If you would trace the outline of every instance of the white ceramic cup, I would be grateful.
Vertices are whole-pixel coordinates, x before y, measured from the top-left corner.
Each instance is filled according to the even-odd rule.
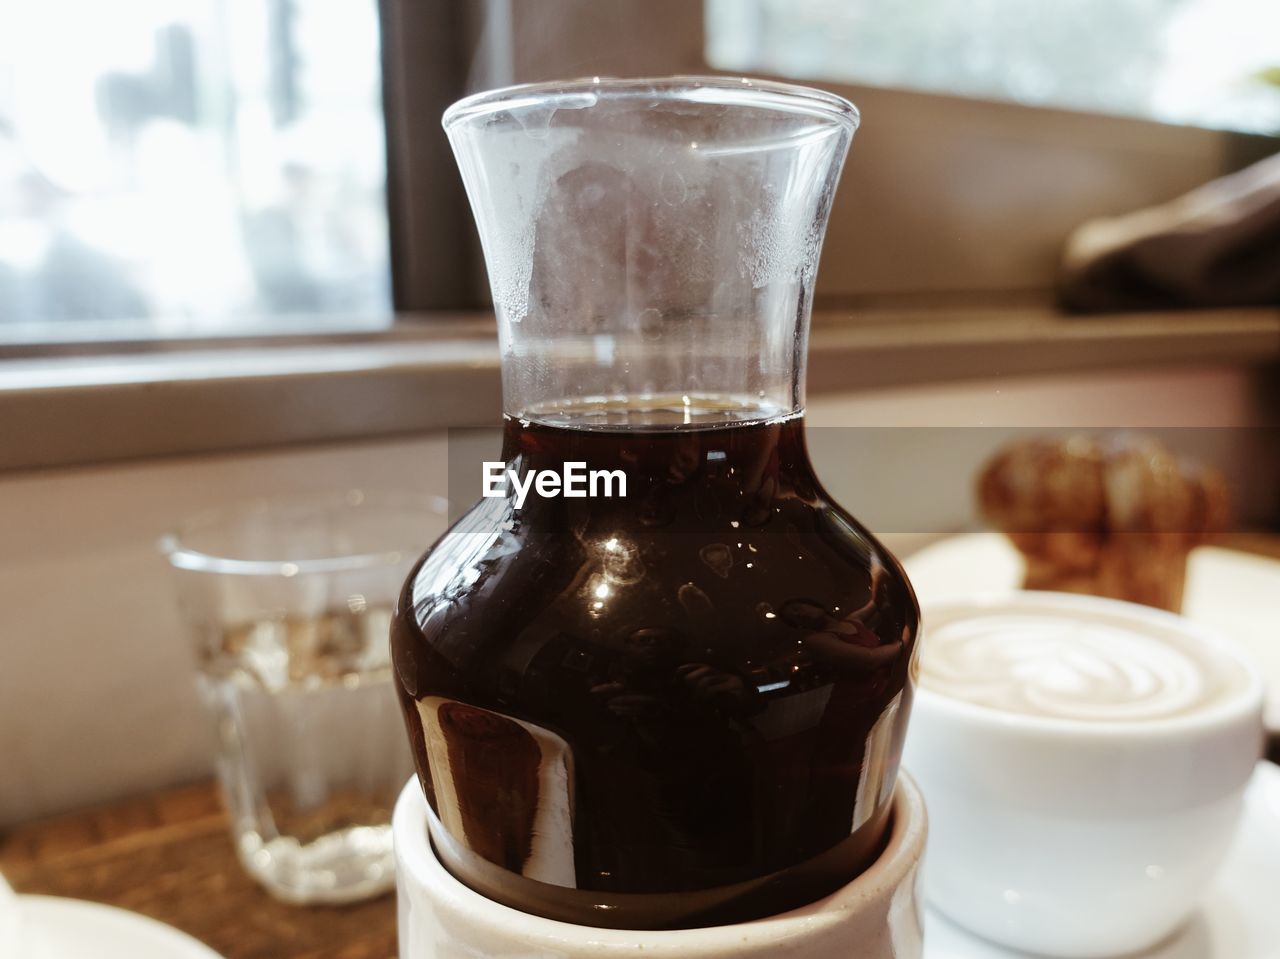
[[[530,915],[490,900],[458,881],[443,867],[428,838],[429,809],[417,780],[411,780],[402,792],[393,817],[398,893],[398,926],[401,959],[434,959],[458,956],[482,956],[491,959],[603,959],[642,956],[655,959],[769,959],[782,955],[799,959],[920,959],[922,952],[921,909],[917,886],[918,868],[925,841],[927,815],[917,787],[905,775],[900,777],[893,800],[890,838],[883,853],[864,873],[829,897],[777,916],[745,923],[674,931],[631,931],[580,926]]]
[[[1180,616],[1128,603],[1075,595],[1030,592],[928,606],[925,610],[921,678],[904,756],[930,807],[930,846],[923,872],[926,897],[934,908],[968,930],[1016,949],[1061,957],[1098,957],[1131,954],[1157,944],[1189,919],[1226,851],[1240,817],[1242,794],[1261,752],[1263,691],[1259,671],[1232,645]],[[1005,656],[1020,660],[1010,682],[982,683],[983,671],[1000,678]],[[1166,658],[1145,648],[1145,635],[1180,652]],[[1043,643],[1039,655],[1030,646],[1014,647],[1019,641]],[[999,708],[974,702],[1005,701]]]

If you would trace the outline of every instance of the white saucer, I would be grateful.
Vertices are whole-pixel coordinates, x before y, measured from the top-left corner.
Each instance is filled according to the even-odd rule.
[[[1183,614],[1210,627],[1246,648],[1262,669],[1269,692],[1266,711],[1266,726],[1273,732],[1280,733],[1280,560],[1206,545],[1193,550],[1189,556]],[[1021,556],[1002,534],[978,533],[955,536],[926,546],[904,560],[904,566],[922,603],[1018,589],[1022,581],[1024,564]]]
[[[1280,954],[1280,910],[1276,896],[1280,888],[1280,767],[1270,763],[1260,763],[1248,790],[1245,815],[1238,836],[1206,902],[1189,925],[1164,944],[1134,959],[1276,959]],[[1034,959],[1027,954],[1008,950],[970,935],[937,914],[928,913],[925,924],[924,959]]]
[[[25,895],[18,897],[24,932],[37,939],[37,947],[28,949],[22,959],[222,959],[219,955],[193,938],[165,924],[135,913],[93,902],[61,898]]]

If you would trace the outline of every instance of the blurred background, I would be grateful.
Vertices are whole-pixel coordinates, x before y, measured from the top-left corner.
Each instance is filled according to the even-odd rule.
[[[447,495],[448,429],[496,424],[501,413],[496,344],[479,247],[439,118],[447,104],[472,90],[559,77],[724,72],[795,79],[848,95],[863,111],[824,249],[814,316],[809,416],[812,426],[1112,428],[1204,427],[1237,498],[1237,531],[1266,536],[1280,514],[1280,478],[1272,471],[1280,390],[1280,203],[1273,157],[1280,145],[1280,7],[1271,0],[681,0],[224,0],[47,0],[0,7],[0,759],[0,826],[209,775],[210,733],[190,690],[193,660],[156,541],[186,514],[247,500],[361,487]],[[905,554],[939,535],[977,527],[972,477],[1000,438],[996,430],[958,459],[930,466],[918,439],[884,455],[955,482],[922,522],[886,540]],[[884,494],[837,438],[814,444],[820,475],[855,514]],[[1154,214],[1157,243],[1130,258],[1123,243],[1154,228],[1125,218],[1239,171],[1249,171],[1189,205],[1208,219],[1180,221],[1185,205]],[[1248,222],[1224,247],[1209,225]]]
[[[79,0],[51,0],[31,9],[7,8],[0,29],[0,343],[19,344],[365,329],[391,325],[394,309],[481,306],[485,288],[475,275],[440,282],[475,251],[432,251],[449,263],[413,263],[414,243],[468,230],[451,164],[442,152],[434,107],[475,88],[567,76],[716,70],[793,78],[852,89],[873,132],[856,151],[824,280],[824,295],[1035,291],[1048,285],[1065,232],[1092,214],[1137,208],[1269,151],[1280,122],[1280,10],[1265,0],[1080,0],[1032,6],[1014,1],[890,3],[886,0],[707,0],[690,3],[384,3],[361,0],[138,0],[109,9]]]
[[[140,2],[109,10],[94,4],[59,1],[27,10],[8,8],[0,35],[0,218],[0,313],[6,342],[222,333],[254,316],[261,332],[291,315],[345,316],[353,326],[390,311],[385,147],[377,9],[362,3]]]

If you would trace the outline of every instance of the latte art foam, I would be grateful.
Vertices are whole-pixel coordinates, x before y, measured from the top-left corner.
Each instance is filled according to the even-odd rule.
[[[935,612],[925,618],[921,679],[922,686],[944,696],[1003,711],[1036,716],[1091,721],[1148,721],[1184,716],[1211,707],[1247,687],[1247,673],[1226,654],[1170,627],[1120,614],[1078,609],[1039,609],[1027,606],[1003,609],[971,609]]]

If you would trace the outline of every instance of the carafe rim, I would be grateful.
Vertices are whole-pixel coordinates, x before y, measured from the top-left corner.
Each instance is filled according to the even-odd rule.
[[[442,126],[447,130],[461,123],[521,109],[569,109],[593,107],[601,100],[653,98],[704,104],[769,109],[785,114],[804,115],[829,122],[852,133],[859,126],[860,114],[852,102],[835,94],[806,85],[738,76],[678,75],[662,77],[615,78],[598,76],[520,84],[474,93],[452,104],[442,116]]]

